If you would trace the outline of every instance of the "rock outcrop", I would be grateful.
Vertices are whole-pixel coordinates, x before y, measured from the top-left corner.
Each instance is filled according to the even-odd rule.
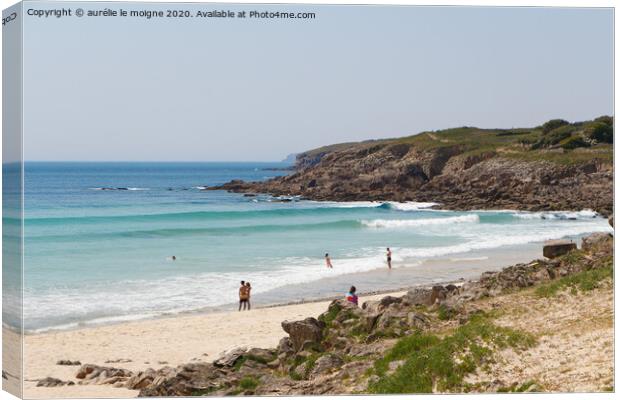
[[[446,209],[515,209],[536,211],[545,210],[574,210],[591,209],[608,216],[613,210],[613,176],[612,149],[609,144],[573,150],[557,149],[531,149],[519,135],[541,133],[537,129],[513,135],[504,131],[469,128],[458,128],[464,133],[456,137],[452,130],[433,133],[423,133],[412,137],[335,145],[298,154],[295,172],[263,182],[246,182],[237,180],[209,189],[245,193],[267,193],[276,196],[299,196],[314,200],[345,201],[413,201],[436,202]]]
[[[294,350],[299,351],[305,349],[309,349],[320,345],[322,338],[322,332],[324,327],[323,323],[314,318],[308,318],[302,321],[296,321],[292,322],[286,321],[282,322],[282,327],[285,332],[289,334],[289,338]]]

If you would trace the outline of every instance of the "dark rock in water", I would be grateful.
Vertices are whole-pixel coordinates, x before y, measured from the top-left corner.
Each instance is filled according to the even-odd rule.
[[[609,224],[613,227],[614,227],[614,214],[612,213],[610,217],[608,219]]]
[[[49,387],[68,386],[74,385],[76,384],[72,381],[63,381],[59,379],[51,377],[47,377],[47,378],[39,380],[36,385],[38,387]]]
[[[64,360],[60,360],[55,364],[60,365],[65,365],[70,366],[81,365],[81,362],[79,361]]]
[[[304,346],[308,346],[306,342],[314,343],[319,345],[322,339],[322,330],[325,324],[314,318],[307,318],[302,321],[295,321],[291,322],[287,321],[282,321],[282,327],[285,332],[289,334],[290,340],[295,351],[300,351]]]
[[[256,197],[257,195],[253,193],[246,193],[242,195],[244,196],[242,197]]]
[[[543,255],[548,258],[555,258],[568,253],[569,252],[576,249],[577,245],[571,241],[567,240],[550,240],[545,242],[543,249]]]

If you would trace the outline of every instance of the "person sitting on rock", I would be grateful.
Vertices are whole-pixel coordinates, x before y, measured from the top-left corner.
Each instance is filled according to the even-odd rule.
[[[352,303],[356,305],[358,305],[358,297],[356,294],[356,288],[355,286],[351,286],[351,287],[348,294],[347,293],[346,299],[347,301]]]

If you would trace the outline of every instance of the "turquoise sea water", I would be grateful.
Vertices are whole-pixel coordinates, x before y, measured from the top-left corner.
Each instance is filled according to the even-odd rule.
[[[265,195],[250,197],[218,191],[203,191],[202,187],[223,183],[232,179],[259,180],[285,174],[280,163],[25,163],[25,263],[24,322],[27,330],[69,327],[79,324],[127,320],[222,306],[235,302],[238,283],[242,278],[253,283],[253,299],[260,302],[261,296],[283,302],[297,300],[295,287],[314,285],[313,296],[331,294],[320,283],[338,276],[347,276],[347,282],[355,282],[355,274],[365,273],[378,282],[383,279],[375,271],[385,271],[385,247],[392,247],[394,268],[390,279],[394,282],[399,270],[406,276],[415,276],[423,262],[454,254],[479,256],[502,248],[569,236],[573,237],[596,231],[611,231],[606,221],[589,211],[556,213],[494,212],[457,212],[427,209],[431,204],[418,203],[360,202],[343,203],[306,201],[293,198],[278,199]],[[330,252],[335,269],[325,269],[323,255]]]

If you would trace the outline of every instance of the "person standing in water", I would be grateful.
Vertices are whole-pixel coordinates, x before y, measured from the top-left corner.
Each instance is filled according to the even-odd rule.
[[[325,256],[325,260],[327,268],[333,268],[333,266],[331,262],[331,260],[328,253],[326,253]]]
[[[250,282],[246,282],[245,287],[246,287],[247,299],[246,301],[248,312],[251,308],[251,301],[250,303],[251,295],[251,287]]]
[[[392,253],[389,247],[387,249],[386,257],[387,255],[387,260],[388,268],[391,269],[392,267],[391,263],[392,257]]]
[[[245,281],[242,280],[240,283],[241,285],[239,289],[239,311],[242,311],[242,305],[244,310],[245,310],[248,303],[249,295],[249,294],[245,285]]]

